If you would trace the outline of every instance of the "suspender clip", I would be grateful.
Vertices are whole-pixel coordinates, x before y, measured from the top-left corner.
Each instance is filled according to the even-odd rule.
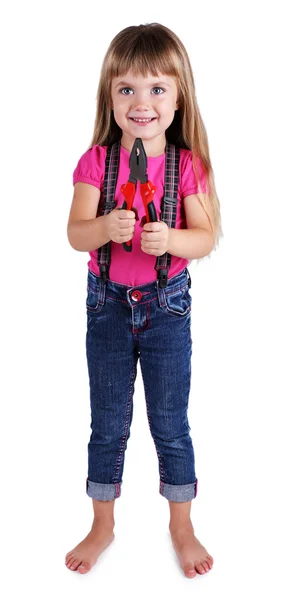
[[[109,269],[108,265],[104,265],[100,264],[100,282],[104,284],[105,284],[107,280],[109,277]]]
[[[160,269],[158,273],[159,285],[160,288],[165,288],[167,285],[167,279],[168,273],[167,269]]]

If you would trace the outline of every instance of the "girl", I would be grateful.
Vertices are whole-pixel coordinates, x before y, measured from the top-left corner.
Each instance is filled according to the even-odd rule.
[[[197,104],[193,76],[187,52],[178,37],[166,27],[156,23],[127,27],[113,39],[104,58],[99,85],[94,133],[90,147],[81,157],[73,174],[74,194],[68,222],[68,239],[73,249],[89,252],[86,307],[87,313],[86,351],[89,375],[92,431],[88,447],[88,476],[86,480],[86,493],[93,501],[94,518],[91,530],[85,539],[66,555],[66,567],[84,574],[96,563],[98,557],[114,538],[114,503],[121,493],[124,456],[132,422],[134,385],[139,357],[144,385],[148,419],[158,458],[160,483],[159,492],[169,501],[170,515],[169,527],[172,541],[185,575],[190,578],[207,572],[213,566],[213,558],[195,537],[190,515],[191,502],[197,493],[194,453],[187,414],[191,372],[191,281],[187,266],[191,260],[207,256],[217,244],[221,233],[219,201],[215,189],[206,133]],[[122,209],[124,198],[121,188],[128,180],[130,152],[137,137],[141,139],[147,155],[149,180],[156,185],[154,200],[158,221],[143,223],[145,214],[138,182],[132,210]],[[126,252],[124,243],[132,240],[132,251]]]

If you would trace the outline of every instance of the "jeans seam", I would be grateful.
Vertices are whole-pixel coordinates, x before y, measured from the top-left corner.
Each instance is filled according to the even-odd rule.
[[[134,364],[132,370],[128,402],[127,403],[125,420],[124,427],[124,432],[121,440],[115,467],[115,472],[114,477],[115,481],[118,473],[122,460],[121,460],[126,448],[127,437],[128,431],[129,421],[130,409],[132,401],[132,394],[136,364]]]
[[[165,472],[164,465],[163,457],[159,451],[156,442],[155,438],[153,434],[152,427],[151,415],[150,415],[148,402],[147,398],[147,394],[145,382],[143,373],[143,369],[141,369],[142,377],[144,385],[145,395],[147,414],[150,429],[155,446],[159,462],[160,469],[160,479],[161,479],[165,476]]]
[[[128,302],[125,300],[117,298],[114,298],[106,295],[106,299],[109,299],[114,301],[117,302],[117,301],[120,302],[125,303],[123,304],[128,305]]]
[[[143,333],[148,329],[150,328],[150,301],[147,306],[147,317],[143,329],[141,329],[133,327],[132,332],[132,333],[136,335],[142,333]]]
[[[188,282],[185,286],[185,283],[184,285],[169,292],[166,292],[166,296],[170,296],[173,295],[182,290],[188,288]]]

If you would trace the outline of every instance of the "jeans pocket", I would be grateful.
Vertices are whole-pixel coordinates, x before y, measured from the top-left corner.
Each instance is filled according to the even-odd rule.
[[[87,287],[87,292],[86,305],[87,313],[90,315],[100,312],[102,308],[103,304],[99,302],[99,288],[95,285],[88,282]]]
[[[167,312],[176,316],[184,316],[190,313],[191,309],[192,301],[192,297],[189,291],[188,283],[181,288],[171,292],[166,293],[166,308]]]

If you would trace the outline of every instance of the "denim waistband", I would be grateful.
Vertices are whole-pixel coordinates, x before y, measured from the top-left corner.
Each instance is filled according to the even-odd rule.
[[[191,288],[191,277],[186,266],[181,272],[168,279],[166,288],[160,288],[158,280],[153,281],[148,283],[136,286],[130,286],[118,283],[108,279],[104,285],[100,281],[100,277],[88,268],[88,285],[94,292],[98,292],[101,300],[102,301],[105,296],[111,299],[116,300],[126,301],[130,304],[134,304],[151,301],[158,297],[161,301],[162,304],[164,304],[165,295],[174,293],[187,286]]]

